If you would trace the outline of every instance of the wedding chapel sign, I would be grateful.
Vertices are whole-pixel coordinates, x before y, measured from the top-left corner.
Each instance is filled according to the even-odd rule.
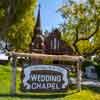
[[[24,68],[23,67],[22,76],[21,90],[24,91],[28,92],[37,91],[66,91],[66,90],[68,86],[69,81],[68,80],[68,69],[65,68],[57,65],[32,65],[28,66]]]

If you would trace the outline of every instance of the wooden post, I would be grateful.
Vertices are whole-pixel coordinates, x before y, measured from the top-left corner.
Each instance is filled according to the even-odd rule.
[[[11,95],[15,95],[16,93],[16,55],[14,53],[12,56],[12,75],[11,88]]]
[[[80,93],[81,89],[81,84],[82,77],[81,73],[82,75],[81,70],[81,61],[80,59],[77,63],[77,88]]]

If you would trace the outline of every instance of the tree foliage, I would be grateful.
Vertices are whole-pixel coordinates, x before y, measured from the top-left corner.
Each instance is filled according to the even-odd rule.
[[[69,1],[68,3],[63,5],[58,11],[60,11],[65,21],[66,22],[59,27],[61,28],[63,33],[62,38],[68,43],[71,45],[77,55],[89,56],[90,55],[97,53],[99,51],[100,53],[100,0],[86,0],[86,2],[82,3],[76,3],[75,0],[67,0]]]
[[[31,37],[31,32],[32,32],[35,20],[34,17],[34,10],[36,6],[36,0],[0,0],[0,39],[8,42],[16,49],[18,50],[19,49],[26,49],[28,45],[30,42],[31,38],[30,35]]]

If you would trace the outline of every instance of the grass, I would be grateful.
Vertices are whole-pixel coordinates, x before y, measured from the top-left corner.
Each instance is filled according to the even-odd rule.
[[[98,88],[94,87],[96,88],[90,87],[83,87],[82,91],[80,92],[75,91],[77,90],[69,90],[66,92],[62,93],[56,92],[58,93],[33,93],[29,94],[25,93],[22,93],[19,88],[20,88],[20,82],[21,84],[20,77],[20,73],[21,72],[17,71],[17,78],[16,80],[17,84],[16,88],[17,90],[17,94],[15,96],[11,96],[10,94],[11,80],[12,77],[10,76],[12,76],[11,71],[12,70],[10,65],[5,65],[7,66],[0,65],[0,100],[100,100],[100,87]]]

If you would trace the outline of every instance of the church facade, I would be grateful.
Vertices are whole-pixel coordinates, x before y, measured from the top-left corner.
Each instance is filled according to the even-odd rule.
[[[41,22],[40,7],[41,6],[39,6],[37,18],[35,26],[34,31],[33,30],[34,36],[32,37],[32,41],[30,45],[30,50],[31,52],[40,53],[48,54],[57,55],[65,55],[63,54],[73,55],[73,51],[72,48],[69,47],[64,40],[61,39],[61,33],[57,28],[55,29],[51,32],[49,34],[47,37],[44,36],[42,32],[41,23]]]

